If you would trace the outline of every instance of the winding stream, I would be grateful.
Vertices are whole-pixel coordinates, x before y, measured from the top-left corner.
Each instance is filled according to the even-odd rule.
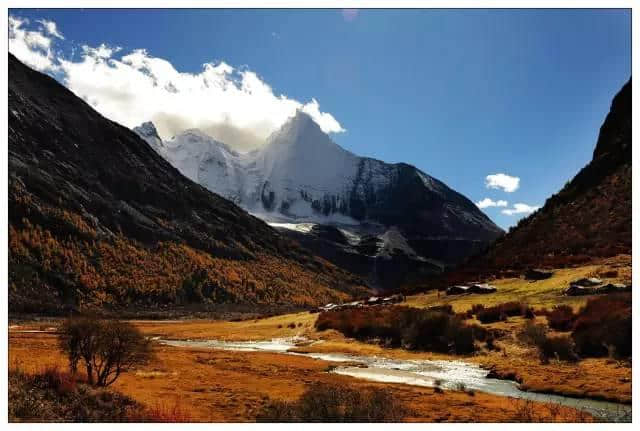
[[[349,362],[350,365],[337,367],[330,372],[378,382],[397,383],[428,387],[439,386],[444,389],[456,389],[464,385],[465,389],[503,396],[564,405],[585,411],[605,422],[630,422],[632,409],[630,405],[585,398],[575,398],[558,395],[522,391],[515,381],[487,378],[488,372],[478,365],[456,360],[400,360],[374,356],[365,356],[336,353],[303,353],[288,351],[310,341],[301,337],[294,337],[259,341],[236,342],[216,340],[178,340],[158,339],[157,341],[168,346],[206,348],[236,351],[258,351],[297,355],[333,362]],[[354,361],[365,366],[353,366]]]

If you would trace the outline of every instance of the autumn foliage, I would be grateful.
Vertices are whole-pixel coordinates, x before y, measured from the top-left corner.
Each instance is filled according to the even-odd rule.
[[[631,294],[625,293],[623,294],[609,295],[591,299],[587,303],[577,314],[571,336],[575,342],[578,353],[582,356],[611,356],[619,358],[627,358],[632,356],[632,307]]]
[[[466,325],[461,317],[443,312],[399,306],[387,306],[385,307],[369,307],[358,309],[331,311],[321,313],[316,322],[316,328],[321,331],[328,329],[334,329],[342,333],[346,336],[366,341],[377,341],[391,347],[402,347],[412,350],[432,351],[449,353],[466,354],[476,351],[475,340],[485,341],[490,335],[489,331],[477,325]]]
[[[357,278],[316,257],[225,198],[213,193],[185,177],[131,130],[108,120],[50,76],[34,71],[9,54],[8,214],[9,248],[9,308],[11,312],[53,313],[62,314],[94,308],[118,313],[126,308],[137,311],[147,308],[155,312],[188,304],[252,304],[301,306],[340,301],[367,291]]]
[[[69,211],[40,206],[47,228],[34,224],[27,218],[9,226],[9,293],[11,309],[15,311],[52,312],[64,312],[63,303],[75,309],[110,306],[125,307],[132,304],[151,307],[197,303],[239,303],[313,305],[346,300],[352,295],[367,291],[342,271],[325,262],[313,257],[298,261],[287,260],[265,253],[257,253],[254,259],[232,259],[215,255],[178,242],[162,241],[150,246],[118,234],[108,237],[101,236],[79,215]]]

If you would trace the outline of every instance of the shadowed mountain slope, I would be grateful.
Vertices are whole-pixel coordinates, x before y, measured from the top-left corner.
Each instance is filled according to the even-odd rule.
[[[610,110],[600,130],[592,161],[587,165],[557,193],[550,197],[542,208],[523,220],[505,236],[497,241],[483,254],[472,259],[459,270],[451,274],[450,278],[463,278],[477,274],[497,273],[504,270],[519,270],[533,266],[554,267],[584,263],[596,258],[613,256],[619,254],[630,254],[632,246],[632,110],[632,85],[630,79],[614,98]]]
[[[145,306],[154,307],[193,303],[242,303],[311,305],[343,299],[367,292],[353,276],[314,256],[232,203],[184,177],[134,132],[102,117],[87,104],[50,77],[30,69],[9,54],[9,306],[12,311],[58,311],[64,308]]]

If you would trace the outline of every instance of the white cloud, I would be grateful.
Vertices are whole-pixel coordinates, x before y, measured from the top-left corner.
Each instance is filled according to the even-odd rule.
[[[19,23],[14,28],[22,33],[11,46],[13,54],[38,70],[57,70],[66,86],[105,116],[128,127],[134,127],[145,121],[153,121],[162,137],[167,138],[188,128],[198,128],[237,149],[246,150],[262,145],[267,137],[299,109],[309,114],[325,133],[337,133],[346,131],[329,112],[322,112],[316,98],[304,103],[275,92],[257,73],[246,68],[235,68],[223,61],[204,63],[200,71],[193,73],[179,71],[167,60],[155,57],[142,48],[126,53],[118,53],[122,49],[104,44],[94,47],[83,45],[79,60],[60,56],[53,58],[50,53],[51,39],[40,32],[26,32],[37,34],[48,41],[47,49],[34,43],[28,44],[20,19],[9,17]],[[33,56],[37,53],[44,56],[39,65]]]
[[[508,202],[504,200],[493,201],[493,200],[489,198],[486,198],[476,203],[477,206],[482,209],[489,207],[504,207],[508,206]]]
[[[119,47],[111,47],[103,43],[97,47],[91,47],[87,45],[82,45],[82,50],[84,54],[93,57],[105,59],[109,58],[115,53],[122,49]]]
[[[64,40],[64,36],[58,31],[56,23],[52,21],[44,20],[46,19],[37,20],[37,22],[41,24],[46,32],[50,35]]]
[[[529,214],[539,209],[539,206],[531,206],[524,203],[515,203],[512,208],[502,210],[501,212],[506,215],[512,216],[518,214]]]
[[[319,108],[319,104],[315,98],[312,98],[311,102],[309,102],[302,106],[302,111],[306,113],[312,117],[316,123],[318,123],[324,131],[337,132],[341,132],[345,131],[336,119],[330,114],[325,112],[321,112]]]
[[[27,30],[25,26],[29,24],[28,20],[15,17],[9,16],[8,24],[9,30],[9,52],[34,69],[41,71],[55,71],[58,67],[54,64],[54,60],[51,48],[52,40],[40,32]]]
[[[520,178],[512,176],[502,173],[487,175],[485,180],[485,184],[487,188],[494,189],[501,189],[506,192],[510,193],[516,191],[519,187]]]

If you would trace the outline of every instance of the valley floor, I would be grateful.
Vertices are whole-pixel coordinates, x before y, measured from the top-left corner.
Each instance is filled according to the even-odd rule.
[[[408,421],[496,422],[541,421],[590,421],[589,416],[564,407],[560,415],[541,403],[523,401],[477,392],[453,391],[391,383],[376,383],[327,372],[333,364],[325,360],[266,352],[243,352],[169,346],[155,344],[155,358],[148,364],[122,376],[112,388],[148,406],[179,406],[195,421],[253,421],[269,400],[295,400],[313,382],[342,383],[354,387],[386,387],[411,410]],[[524,318],[512,317],[508,321],[485,325],[505,330],[507,335],[496,342],[499,351],[483,350],[471,356],[457,356],[386,348],[349,339],[333,330],[319,332],[313,327],[318,314],[304,312],[259,319],[232,322],[203,320],[169,321],[131,321],[146,334],[167,339],[246,341],[301,336],[322,342],[296,348],[306,352],[339,352],[402,359],[450,359],[476,363],[494,371],[495,375],[518,380],[526,390],[631,403],[631,363],[605,359],[587,359],[574,363],[554,361],[543,365],[534,350],[518,341],[515,335],[525,323]],[[470,295],[458,297],[446,297],[431,293],[407,298],[407,305],[423,307],[450,302],[458,312],[466,310],[476,303],[490,304],[503,302],[514,295],[524,295],[529,304],[537,307],[566,302],[578,308],[588,297],[562,297],[558,295],[567,280],[580,276],[596,275],[607,267],[618,265],[619,278],[630,277],[630,265],[619,259],[614,262],[574,269],[560,270],[552,279],[531,283],[518,279],[492,281],[500,289],[496,295]],[[57,349],[54,321],[12,323],[9,332],[9,365],[30,372],[36,372],[50,365],[66,366],[66,360]]]
[[[550,421],[576,421],[591,420],[590,416],[567,408],[555,411],[540,403],[531,403],[477,392],[473,395],[460,391],[437,391],[433,389],[399,384],[374,383],[346,376],[328,373],[330,362],[303,357],[262,352],[234,352],[218,350],[181,348],[158,345],[154,348],[156,355],[152,362],[134,372],[124,375],[111,387],[151,408],[158,407],[170,409],[177,405],[192,421],[213,422],[236,422],[253,421],[270,399],[293,401],[299,397],[308,385],[317,382],[346,384],[352,387],[383,387],[391,390],[393,396],[411,410],[406,421],[433,422],[447,421],[458,422],[507,422],[531,420]],[[57,365],[62,368],[66,366],[65,358],[57,351],[55,335],[43,333],[10,334],[9,365],[30,372],[38,372],[46,366]]]

